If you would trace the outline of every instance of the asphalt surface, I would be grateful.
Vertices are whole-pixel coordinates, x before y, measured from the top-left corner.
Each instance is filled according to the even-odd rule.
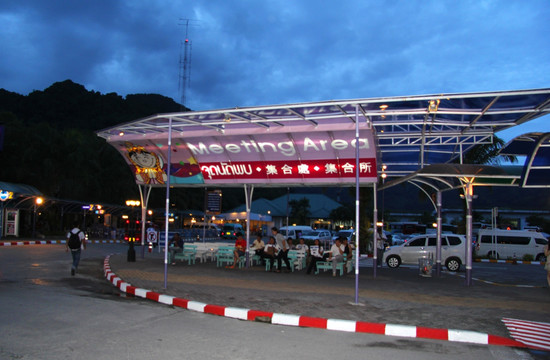
[[[156,252],[146,254],[143,260],[138,246],[136,262],[128,262],[126,254],[113,254],[109,261],[111,269],[118,277],[134,286],[176,297],[210,304],[305,316],[446,329],[467,330],[507,337],[511,337],[500,319],[507,318],[546,322],[550,322],[550,290],[547,285],[543,265],[487,264],[474,263],[473,275],[475,279],[472,286],[466,286],[463,267],[459,273],[442,272],[441,277],[420,277],[417,267],[401,267],[397,269],[377,268],[377,277],[373,276],[372,260],[366,259],[361,261],[357,304],[356,299],[355,273],[334,277],[330,271],[314,275],[307,275],[304,270],[287,273],[266,272],[264,267],[258,265],[247,269],[235,269],[217,268],[215,262],[200,263],[198,259],[195,265],[179,262],[173,266],[168,264],[166,273],[167,285],[165,289],[165,275],[164,254]]]

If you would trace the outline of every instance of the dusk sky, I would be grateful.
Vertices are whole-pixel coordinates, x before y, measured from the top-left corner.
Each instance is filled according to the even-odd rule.
[[[0,88],[25,95],[34,90],[43,90],[55,82],[69,79],[101,94],[115,92],[123,96],[136,93],[158,93],[180,101],[179,81],[181,45],[185,38],[185,19],[189,19],[188,38],[191,42],[190,85],[186,93],[186,106],[195,110],[373,97],[546,88],[550,87],[550,1],[546,0],[382,1],[286,1],[168,0],[146,1],[139,0],[123,1],[104,0],[84,1],[3,0],[0,4]],[[550,116],[546,116],[516,129],[498,134],[507,141],[517,134],[532,131],[550,132]]]

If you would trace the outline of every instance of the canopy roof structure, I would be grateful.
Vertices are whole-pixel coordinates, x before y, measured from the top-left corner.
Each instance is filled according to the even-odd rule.
[[[498,166],[466,164],[433,164],[408,175],[386,182],[382,188],[388,188],[406,182],[414,185],[423,191],[436,207],[434,200],[431,195],[436,192],[460,189],[464,189],[466,185],[479,186],[519,186],[521,178],[521,167],[517,166]]]
[[[521,178],[521,187],[550,187],[550,132],[546,133],[530,133],[519,136],[510,141],[499,153],[503,155],[525,156],[526,160],[524,165],[524,169]]]
[[[254,183],[269,186],[309,183],[313,175],[301,175],[285,180],[281,174],[274,176],[264,169],[261,176],[238,177],[248,163],[253,170],[272,162],[281,170],[283,164],[290,163],[295,169],[304,166],[327,173],[328,159],[343,159],[335,164],[339,173],[333,177],[316,175],[316,183],[353,185],[352,177],[346,178],[343,165],[353,165],[355,146],[355,121],[359,122],[359,135],[360,161],[364,165],[361,183],[374,182],[382,165],[386,165],[386,174],[392,177],[409,175],[429,165],[447,163],[457,159],[474,145],[491,143],[494,135],[498,132],[548,114],[550,110],[550,89],[527,90],[390,97],[344,100],[160,114],[98,131],[97,135],[104,138],[122,153],[134,170],[137,182],[150,185],[162,185],[166,179],[159,171],[168,161],[168,137],[173,144],[171,175],[184,173],[188,179],[176,178],[170,183],[175,186],[214,185],[220,186],[239,183]],[[129,154],[143,151],[155,154],[156,172],[138,167]]]

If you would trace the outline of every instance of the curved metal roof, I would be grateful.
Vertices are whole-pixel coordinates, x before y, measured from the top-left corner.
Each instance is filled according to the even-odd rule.
[[[521,179],[521,187],[550,187],[550,132],[546,133],[530,133],[519,136],[510,141],[500,152],[501,155],[525,156],[526,158]]]
[[[303,103],[163,114],[155,115],[98,131],[97,135],[104,138],[114,146],[122,141],[141,139],[166,139],[171,129],[174,142],[185,141],[194,137],[242,133],[266,134],[283,131],[289,133],[298,128],[302,131],[331,131],[343,128],[350,128],[358,118],[363,129],[367,128],[373,131],[378,153],[377,166],[386,165],[388,176],[404,176],[432,164],[447,163],[459,157],[474,145],[492,142],[492,137],[498,132],[548,114],[550,110],[550,88],[528,90],[387,97]]]

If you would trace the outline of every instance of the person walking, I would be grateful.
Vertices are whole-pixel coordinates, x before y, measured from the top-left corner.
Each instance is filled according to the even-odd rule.
[[[382,228],[378,228],[376,239],[377,239],[376,249],[377,253],[377,266],[382,267],[383,263],[383,256],[385,248],[385,244],[387,240],[387,239],[384,232]]]
[[[73,260],[71,268],[71,275],[74,276],[77,270],[79,263],[81,255],[81,248],[86,249],[85,234],[78,228],[78,223],[74,223],[73,229],[69,231],[67,235],[66,248],[66,252],[71,251],[72,260]]]
[[[277,246],[280,250],[277,256],[277,263],[278,267],[275,272],[281,273],[282,260],[284,260],[287,268],[285,271],[290,272],[291,269],[289,260],[288,259],[288,254],[289,248],[286,240],[284,236],[279,232],[277,227],[272,227],[272,233],[275,239]]]

